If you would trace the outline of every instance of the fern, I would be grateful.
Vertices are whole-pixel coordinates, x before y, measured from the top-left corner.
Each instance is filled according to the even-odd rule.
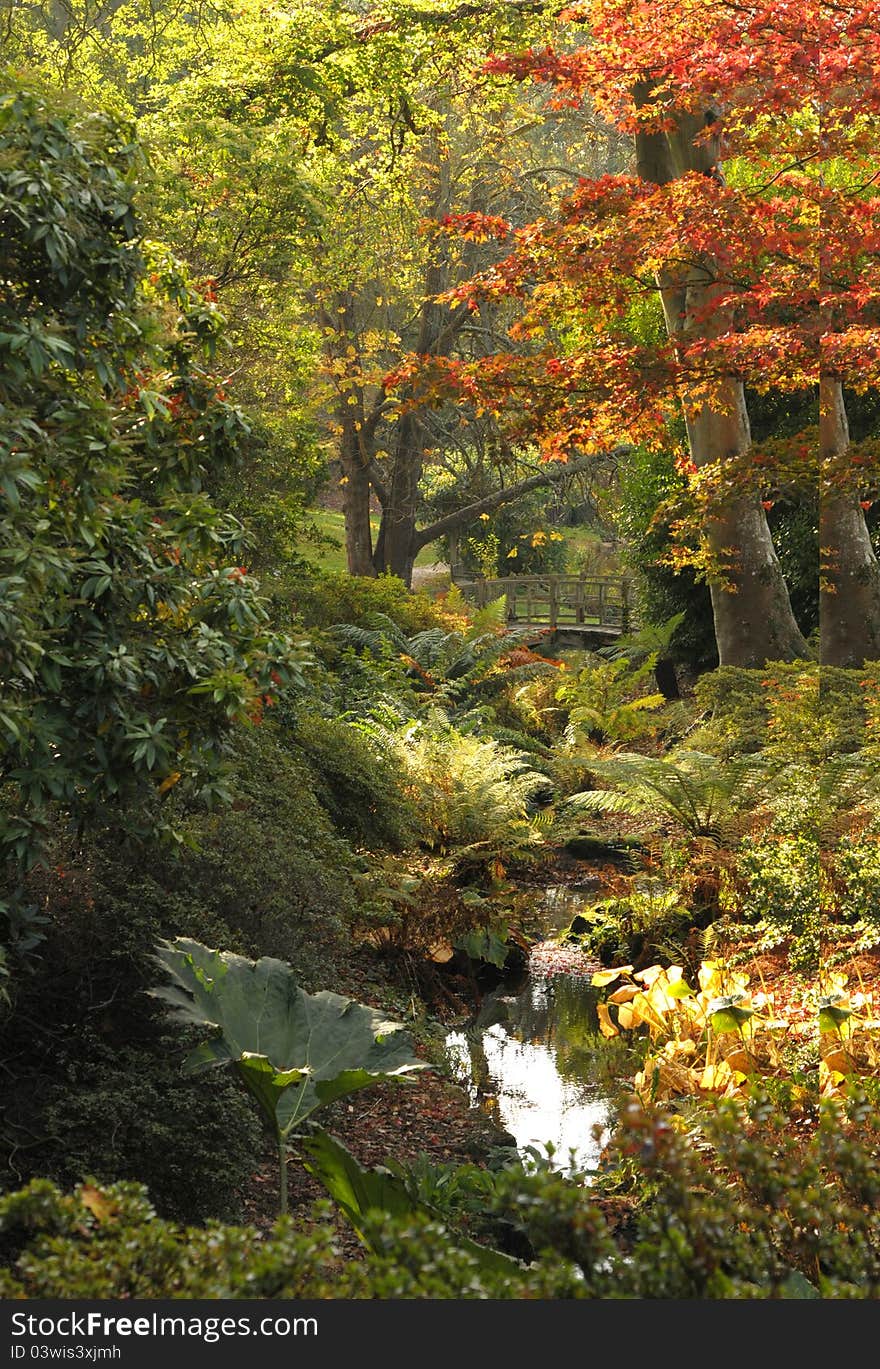
[[[775,771],[766,761],[754,758],[742,758],[721,764],[717,758],[704,753],[681,750],[664,760],[635,753],[621,753],[609,759],[590,762],[594,776],[608,781],[615,787],[611,790],[590,791],[572,796],[567,803],[583,810],[626,813],[661,812],[675,820],[693,836],[709,838],[719,843],[731,837],[733,816],[748,806],[756,807],[764,800]]]
[[[466,631],[448,631],[441,627],[425,629],[407,638],[390,618],[380,613],[370,614],[364,625],[338,625],[331,631],[337,642],[359,652],[368,652],[377,658],[387,660],[396,655],[407,664],[415,690],[434,695],[434,703],[454,712],[479,697],[485,698],[507,689],[512,683],[555,668],[555,663],[535,656],[509,670],[499,664],[512,652],[523,648],[528,633],[499,632],[494,624],[500,610],[497,601],[477,613]]]
[[[562,684],[557,691],[557,700],[569,708],[569,720],[565,735],[570,746],[577,746],[585,740],[627,742],[652,735],[657,731],[658,721],[645,715],[656,712],[666,702],[660,693],[639,693],[656,664],[656,654],[650,654],[638,669],[633,670],[625,658],[591,665],[580,671],[575,678]]]
[[[625,660],[632,665],[643,661],[652,655],[655,659],[667,652],[678,630],[684,622],[686,614],[682,612],[671,617],[661,624],[647,624],[634,633],[619,637],[614,643],[599,650],[598,654],[612,661]]]
[[[547,777],[533,770],[524,754],[511,748],[454,730],[441,715],[434,714],[426,723],[413,725],[391,739],[407,775],[407,790],[420,821],[425,846],[442,852],[479,846],[500,855],[539,839],[537,829],[530,828],[530,810],[536,795],[547,787]]]

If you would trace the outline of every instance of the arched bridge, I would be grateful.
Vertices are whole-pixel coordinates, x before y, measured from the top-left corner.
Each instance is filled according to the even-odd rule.
[[[545,576],[513,576],[460,583],[461,591],[478,607],[482,607],[505,595],[508,625],[520,629],[532,628],[543,634],[549,629],[556,638],[569,638],[586,646],[594,639],[610,642],[616,637],[629,632],[637,626],[637,609],[634,582],[630,577],[619,575],[549,575]]]

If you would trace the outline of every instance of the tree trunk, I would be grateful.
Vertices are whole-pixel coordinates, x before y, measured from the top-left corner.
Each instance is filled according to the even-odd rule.
[[[318,315],[325,332],[324,352],[330,374],[336,379],[338,396],[336,412],[339,434],[339,455],[343,476],[342,485],[347,565],[350,575],[375,577],[372,552],[372,534],[370,522],[370,460],[363,441],[364,417],[364,399],[362,387],[358,384],[339,385],[347,367],[348,351],[356,323],[353,298],[350,292],[338,291],[333,298],[334,311],[321,308]],[[341,362],[343,375],[338,374]]]
[[[343,504],[348,572],[353,575],[376,576],[372,553],[372,535],[370,521],[370,482],[368,466],[364,459],[359,434],[355,426],[355,420],[347,414],[341,416],[342,434],[340,445],[340,458],[343,471]]]
[[[840,667],[861,668],[865,662],[880,659],[880,571],[857,490],[842,487],[824,490],[820,506],[820,660],[822,664]],[[831,377],[823,377],[820,384],[820,454],[823,466],[845,460],[849,445],[849,430],[841,382]]]
[[[705,524],[704,531],[712,565],[708,574],[720,664],[759,669],[769,660],[791,660],[807,656],[808,648],[795,620],[759,491],[734,494]],[[731,375],[720,380],[710,405],[701,399],[691,403],[686,382],[681,390],[691,458],[697,468],[747,453],[752,441],[742,381]],[[703,120],[693,114],[681,115],[671,133],[640,133],[636,139],[637,170],[642,179],[660,186],[693,171],[722,183],[718,138],[700,138],[715,116],[709,111]],[[661,274],[658,279],[668,336],[683,343],[722,334],[731,322],[724,311],[712,308],[717,289],[714,263],[708,258],[685,266],[682,272]],[[648,103],[651,92],[643,88],[636,97]]]
[[[397,425],[393,457],[374,560],[377,573],[388,573],[398,576],[409,588],[411,584],[413,564],[417,550],[415,544],[415,531],[420,482],[423,466],[423,427],[414,413],[402,415]]]

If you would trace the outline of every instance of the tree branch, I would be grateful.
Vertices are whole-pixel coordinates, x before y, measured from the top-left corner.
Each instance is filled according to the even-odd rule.
[[[548,463],[545,470],[472,503],[442,518],[425,528],[415,530],[412,549],[416,552],[437,538],[469,522],[481,514],[515,501],[532,490],[555,483],[593,467],[601,457],[618,457],[630,451],[630,447],[623,445],[614,448],[611,452],[586,456],[577,461]]]

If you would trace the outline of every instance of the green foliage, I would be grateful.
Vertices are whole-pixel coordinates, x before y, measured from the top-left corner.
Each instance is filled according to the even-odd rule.
[[[231,747],[226,780],[230,803],[209,813],[197,812],[177,819],[186,843],[176,856],[152,865],[179,911],[174,930],[200,932],[197,908],[202,925],[228,938],[232,934],[236,946],[249,952],[265,951],[295,961],[303,974],[315,976],[322,958],[332,953],[332,937],[340,935],[354,908],[351,883],[352,853],[321,805],[322,791],[316,784],[310,758],[291,746],[284,730],[266,722],[262,727],[240,732]]]
[[[683,487],[683,478],[675,469],[674,452],[672,448],[662,452],[634,449],[621,469],[621,503],[616,520],[627,566],[638,573],[640,610],[644,619],[652,623],[663,623],[673,615],[685,613],[685,623],[676,635],[674,658],[702,671],[718,663],[709,587],[699,581],[691,568],[675,571],[663,562],[672,541],[669,523],[658,516],[658,511],[666,500]]]
[[[380,733],[359,727],[354,720],[330,719],[303,710],[297,712],[289,726],[288,735],[307,764],[314,794],[340,832],[359,845],[374,849],[384,847],[394,850],[403,848],[414,840],[417,828],[405,790],[407,775],[393,749],[384,742]]]
[[[815,972],[819,965],[822,945],[823,923],[820,895],[820,872],[818,843],[809,833],[745,839],[738,854],[736,868],[736,891],[731,900],[733,908],[740,917],[757,926],[758,939],[749,938],[750,951],[771,949],[787,943],[791,967],[804,972]]]
[[[12,81],[0,101],[0,213],[4,226],[0,312],[0,481],[4,495],[0,591],[2,776],[14,795],[0,816],[1,853],[26,867],[37,858],[53,805],[62,804],[82,824],[109,802],[122,823],[127,809],[162,786],[181,783],[207,793],[231,721],[244,718],[294,661],[289,644],[269,633],[264,605],[242,566],[242,528],[215,510],[204,490],[211,476],[241,457],[249,428],[211,368],[222,324],[214,306],[189,284],[177,264],[141,241],[132,197],[142,158],[128,128]]]
[[[701,749],[727,755],[758,751],[766,744],[768,715],[766,706],[767,692],[763,682],[764,672],[724,666],[703,675],[695,682],[694,691],[697,705],[711,717],[696,735],[695,742]]]
[[[769,766],[756,759],[744,758],[720,763],[713,755],[680,749],[663,758],[621,752],[611,758],[590,762],[594,776],[615,785],[614,789],[586,791],[572,796],[566,801],[569,808],[583,811],[662,814],[678,823],[692,836],[709,838],[720,844],[735,838],[739,815],[753,810],[765,797],[774,772]]]
[[[399,1078],[428,1067],[412,1055],[409,1038],[380,1012],[327,991],[312,996],[300,989],[288,964],[266,957],[254,962],[227,952],[214,951],[184,937],[159,947],[157,961],[175,983],[150,991],[172,1007],[176,1020],[214,1028],[220,1033],[189,1053],[184,1069],[191,1073],[233,1062],[266,1115],[284,1137],[293,1132],[318,1108],[356,1090],[390,1078]]]
[[[630,742],[652,736],[658,731],[659,719],[649,716],[665,705],[663,694],[642,692],[646,682],[652,674],[657,660],[657,652],[651,652],[639,667],[634,668],[626,657],[611,661],[588,664],[572,678],[566,678],[556,691],[556,698],[568,711],[569,720],[565,738],[572,749],[584,743]]]
[[[230,1062],[254,1096],[277,1141],[281,1166],[281,1212],[287,1207],[286,1142],[316,1110],[341,1097],[384,1080],[400,1080],[428,1067],[413,1055],[408,1035],[378,1011],[326,990],[311,996],[300,988],[289,965],[267,956],[255,962],[227,952],[212,950],[190,939],[179,938],[158,947],[156,960],[173,982],[171,986],[152,989],[151,995],[169,1004],[177,1021],[212,1028],[218,1033],[189,1053],[183,1069],[192,1074]]]
[[[656,660],[669,654],[677,634],[685,623],[686,615],[682,611],[659,623],[647,623],[635,631],[617,638],[611,645],[601,648],[597,654],[611,660],[625,659],[633,666],[640,665],[648,657],[653,656]]]
[[[688,907],[681,890],[655,877],[638,876],[628,879],[626,888],[615,896],[599,900],[574,918],[566,936],[577,941],[607,965],[626,963],[639,966],[657,962],[657,958],[680,959],[682,946],[697,920],[693,911]]]
[[[421,1217],[430,1219],[439,1215],[423,1198],[416,1195],[408,1173],[402,1167],[365,1169],[339,1140],[320,1130],[300,1144],[306,1156],[305,1168],[321,1182],[368,1246],[372,1244],[370,1234],[376,1219]],[[517,1265],[504,1254],[481,1245],[457,1233],[452,1239],[457,1247],[473,1257],[481,1269],[503,1276],[515,1274]],[[369,1219],[373,1213],[373,1224]]]
[[[174,820],[187,841],[182,847],[121,845],[114,826],[84,844],[56,834],[49,870],[33,870],[24,887],[28,906],[52,911],[45,923],[18,920],[17,937],[43,936],[24,972],[14,945],[10,958],[12,1010],[3,1026],[8,1090],[0,1134],[1,1162],[21,1178],[46,1174],[67,1185],[85,1176],[143,1178],[159,1211],[188,1220],[236,1216],[256,1150],[254,1116],[240,1088],[230,1081],[183,1080],[168,1058],[176,1047],[142,991],[153,980],[152,951],[159,936],[185,934],[251,954],[270,953],[293,961],[305,986],[319,985],[337,970],[355,903],[351,853],[312,794],[309,769],[280,743],[277,731],[267,724],[238,736],[226,780],[232,802],[217,813],[179,813]]]
[[[149,957],[159,930],[171,930],[178,918],[204,934],[218,930],[193,889],[184,900],[168,893],[157,879],[169,852],[159,853],[152,874],[143,870],[144,850],[120,851],[117,834],[108,834],[105,850],[97,843],[75,852],[55,845],[52,869],[31,874],[27,895],[53,911],[43,939],[27,970],[14,977],[11,1010],[3,1024],[3,1050],[6,1070],[0,1152],[4,1169],[21,1180],[46,1175],[66,1185],[92,1174],[104,1180],[128,1178],[148,1183],[153,1202],[164,1215],[191,1221],[240,1215],[240,1195],[251,1173],[259,1133],[240,1090],[230,1082],[215,1092],[200,1081],[183,1081],[172,1059],[177,1042],[163,1029],[142,990],[150,981]]]
[[[170,1035],[153,1041],[149,1050],[95,1042],[88,1058],[69,1065],[58,1085],[49,1085],[40,1101],[41,1123],[59,1147],[47,1166],[44,1152],[39,1169],[66,1186],[90,1174],[102,1181],[127,1180],[144,1183],[162,1214],[180,1220],[236,1219],[241,1213],[241,1196],[251,1176],[261,1146],[260,1128],[240,1089],[230,1079],[213,1086],[206,1081],[182,1079],[174,1055],[176,1042]]]
[[[880,943],[880,839],[877,835],[867,834],[861,836],[849,836],[842,838],[836,850],[829,854],[829,872],[831,884],[828,913],[847,926],[854,939],[853,950],[858,951],[876,950]]]
[[[142,1185],[121,1183],[99,1188],[87,1184],[66,1196],[48,1181],[40,1180],[0,1200],[0,1237],[14,1264],[0,1273],[0,1289],[5,1297],[126,1298],[225,1298],[331,1296],[338,1284],[331,1228],[314,1225],[308,1234],[297,1233],[287,1223],[266,1240],[254,1229],[217,1226],[183,1229],[157,1216]]]
[[[439,716],[397,732],[393,740],[407,774],[407,792],[420,825],[423,842],[429,849],[488,860],[525,852],[540,840],[540,834],[530,820],[530,810],[536,797],[546,789],[546,777],[531,769],[525,756],[509,747],[456,731]]]
[[[519,1231],[529,1263],[491,1259],[434,1216],[368,1207],[357,1218],[371,1251],[364,1260],[338,1265],[327,1228],[313,1222],[305,1233],[282,1221],[270,1235],[212,1225],[203,1231],[182,1230],[156,1218],[141,1190],[134,1185],[86,1186],[67,1196],[43,1181],[0,1199],[0,1229],[9,1267],[0,1276],[0,1291],[7,1297],[210,1297],[725,1298],[873,1298],[880,1287],[880,1178],[876,1157],[876,1118],[864,1097],[826,1107],[813,1127],[794,1126],[791,1114],[776,1113],[763,1096],[743,1105],[723,1101],[703,1115],[698,1148],[662,1114],[629,1108],[590,1188],[544,1167],[527,1174],[518,1166],[500,1171],[482,1187],[483,1213],[499,1217]],[[359,1171],[375,1203],[377,1179]]]
[[[293,606],[306,627],[328,628],[338,624],[362,625],[370,615],[381,613],[393,621],[402,632],[410,634],[438,623],[438,608],[425,593],[409,593],[401,581],[389,575],[373,578],[318,571],[308,566],[293,590]]]
[[[370,615],[363,626],[344,624],[333,629],[333,638],[354,651],[367,652],[381,660],[401,662],[406,671],[406,683],[412,690],[416,706],[426,695],[432,707],[453,716],[471,708],[491,706],[519,682],[556,671],[555,664],[526,647],[527,633],[507,632],[503,597],[474,611],[469,626],[452,630],[437,625],[406,637],[392,620],[381,614]]]
[[[724,666],[701,677],[695,684],[695,695],[700,708],[711,715],[695,735],[694,745],[726,756],[763,750],[790,763],[798,761],[816,766],[833,755],[857,752],[868,742],[870,701],[874,685],[871,667],[861,671],[816,666],[805,662],[783,663],[771,662],[761,671]]]

